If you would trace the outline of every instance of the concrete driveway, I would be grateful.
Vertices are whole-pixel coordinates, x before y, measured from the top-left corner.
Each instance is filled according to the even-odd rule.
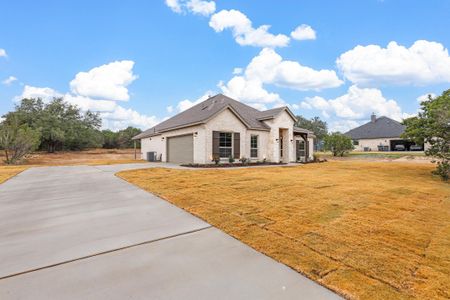
[[[285,266],[261,254],[190,214],[114,176],[115,172],[125,169],[146,167],[142,164],[129,165],[50,167],[32,168],[0,185],[0,299],[338,299],[336,295]]]

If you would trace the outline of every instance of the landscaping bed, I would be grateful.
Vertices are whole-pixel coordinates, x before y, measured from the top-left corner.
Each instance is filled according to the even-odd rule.
[[[288,165],[285,163],[265,162],[250,162],[248,163],[228,163],[208,164],[196,164],[192,163],[188,164],[182,164],[181,166],[185,167],[196,168],[229,168],[238,167],[259,166],[279,166]]]

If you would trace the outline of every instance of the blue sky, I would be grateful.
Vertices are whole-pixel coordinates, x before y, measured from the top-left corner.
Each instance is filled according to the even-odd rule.
[[[418,97],[429,93],[438,94],[450,87],[450,59],[447,49],[450,45],[450,1],[402,1],[398,0],[332,1],[206,1],[196,0],[126,1],[18,1],[3,1],[0,17],[0,114],[10,111],[17,100],[24,96],[39,96],[45,99],[60,95],[83,108],[101,112],[105,126],[116,130],[130,125],[146,128],[186,108],[210,94],[221,92],[261,109],[287,104],[297,114],[307,117],[318,116],[327,121],[332,129],[343,131],[366,121],[372,112],[400,119],[416,113],[419,107]]]

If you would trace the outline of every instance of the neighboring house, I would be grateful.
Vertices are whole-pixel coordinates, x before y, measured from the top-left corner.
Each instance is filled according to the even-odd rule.
[[[264,111],[260,111],[223,95],[218,94],[141,133],[133,138],[141,140],[141,156],[143,160],[153,157],[164,162],[183,163],[211,163],[215,156],[226,162],[231,156],[237,160],[244,157],[255,161],[288,162],[312,160],[314,135],[311,131],[293,126],[297,119],[287,107],[282,107]]]
[[[352,139],[356,151],[396,151],[423,150],[421,146],[416,145],[412,142],[402,139],[401,136],[404,132],[406,127],[400,123],[394,120],[384,116],[377,118],[375,114],[372,114],[370,122],[346,132],[345,134]]]

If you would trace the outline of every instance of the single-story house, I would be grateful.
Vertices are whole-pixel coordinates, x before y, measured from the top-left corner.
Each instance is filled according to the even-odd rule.
[[[228,161],[231,155],[236,161],[244,157],[254,161],[286,162],[304,161],[312,159],[314,135],[311,131],[293,126],[297,119],[288,107],[283,107],[262,111],[256,109],[221,94],[218,94],[166,120],[134,137],[133,139],[141,141],[141,158],[149,160],[160,160],[164,162],[183,163],[212,163],[213,158],[219,157],[224,161]]]
[[[384,116],[377,118],[375,114],[371,114],[371,121],[365,124],[346,132],[345,135],[351,138],[356,151],[398,151],[423,150],[422,146],[416,145],[412,142],[401,138],[401,136],[404,132],[406,127],[402,124],[390,118]]]

